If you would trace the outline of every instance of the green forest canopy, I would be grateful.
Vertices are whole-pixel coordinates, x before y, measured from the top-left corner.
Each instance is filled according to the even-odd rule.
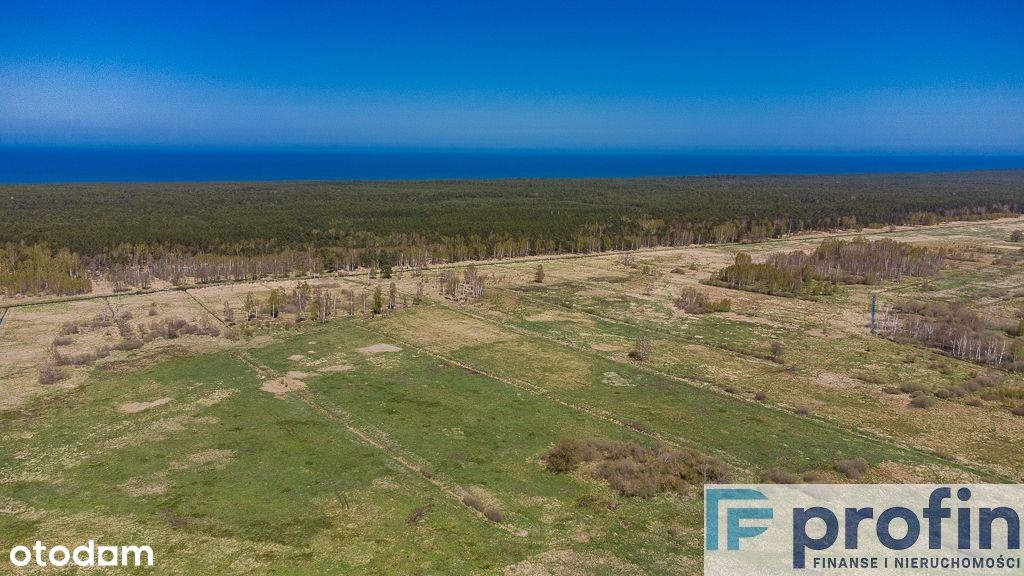
[[[530,252],[593,250],[639,245],[758,239],[804,229],[825,229],[870,224],[913,223],[1019,212],[1024,205],[1024,170],[952,173],[804,176],[738,176],[677,178],[380,182],[304,182],[185,184],[8,185],[0,187],[0,243],[40,243],[93,257],[125,243],[193,253],[266,254],[286,248],[303,249],[326,247],[375,248],[430,244],[480,244],[473,251],[492,249],[501,239],[531,242]]]

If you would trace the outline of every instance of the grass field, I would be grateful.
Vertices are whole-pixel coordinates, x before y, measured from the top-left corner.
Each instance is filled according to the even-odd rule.
[[[394,281],[401,297],[396,311],[379,316],[343,315],[322,325],[279,320],[247,331],[239,340],[192,334],[157,340],[68,370],[68,380],[39,384],[39,368],[65,323],[128,312],[138,321],[176,318],[206,322],[227,332],[221,313],[226,300],[240,318],[244,295],[296,284],[294,279],[11,306],[0,327],[0,548],[40,540],[74,546],[88,539],[153,545],[160,573],[293,574],[697,574],[701,572],[702,506],[700,485],[643,498],[623,495],[587,472],[553,473],[542,458],[561,438],[596,439],[693,450],[721,459],[733,481],[759,481],[772,470],[833,482],[1020,481],[1024,476],[1024,419],[1009,412],[1024,387],[1020,373],[1001,373],[1000,400],[975,397],[938,400],[928,409],[910,408],[910,396],[884,391],[910,383],[935,391],[996,370],[872,335],[866,327],[869,299],[919,298],[966,303],[983,314],[1006,317],[1024,304],[1022,263],[995,263],[997,257],[1020,248],[1005,240],[1024,220],[1006,220],[871,232],[871,236],[957,249],[959,255],[923,290],[920,279],[846,288],[838,295],[810,301],[700,285],[742,249],[759,258],[777,251],[814,248],[821,239],[797,237],[764,243],[637,251],[630,263],[617,254],[497,261],[475,265],[488,284],[482,298],[459,302],[442,296],[433,282],[437,269],[381,281],[360,274],[310,280],[324,286],[365,290]],[[733,300],[731,312],[691,316],[674,309],[670,299],[687,285]],[[118,341],[117,327],[83,327],[62,350],[86,351]],[[864,458],[869,470],[855,481],[835,471],[837,460]],[[628,356],[640,334],[651,338],[651,355],[645,362]],[[771,342],[784,345],[782,361],[769,359]],[[533,282],[537,263],[544,264],[545,282]],[[411,303],[423,280],[424,300]]]

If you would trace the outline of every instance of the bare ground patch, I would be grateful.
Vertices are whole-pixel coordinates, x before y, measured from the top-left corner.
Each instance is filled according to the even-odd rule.
[[[615,372],[611,371],[603,374],[602,382],[607,385],[619,387],[629,387],[636,386]]]
[[[266,381],[260,388],[262,391],[271,393],[278,397],[293,391],[302,390],[306,388],[306,384],[300,380],[294,378],[284,377]]]

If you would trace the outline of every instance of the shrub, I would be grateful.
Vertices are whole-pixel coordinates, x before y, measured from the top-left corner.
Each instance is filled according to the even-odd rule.
[[[474,496],[470,495],[465,495],[462,500],[463,504],[480,512],[483,513],[486,509],[482,501]]]
[[[931,397],[923,394],[913,397],[909,404],[909,406],[913,408],[924,409],[931,407],[933,405],[933,401]]]
[[[728,297],[717,301],[713,301],[708,298],[707,294],[692,287],[684,287],[677,297],[673,299],[673,303],[676,308],[692,314],[702,314],[712,312],[727,312],[731,310],[731,301]]]
[[[1016,407],[1011,410],[1011,413],[1017,416],[1024,416],[1024,404],[1023,404]]]
[[[773,341],[771,344],[770,351],[771,359],[776,362],[782,362],[785,351],[784,345],[779,341]]]
[[[125,351],[134,350],[143,347],[143,341],[137,338],[132,337],[130,338],[126,338],[121,341],[116,345],[115,344],[115,349]]]
[[[888,386],[883,388],[883,392],[887,394],[897,395],[902,393],[902,391],[899,387],[893,386]]]
[[[1015,230],[1011,232],[1009,239],[1012,242],[1021,242],[1024,238],[1024,230]]]
[[[584,459],[584,443],[576,440],[566,438],[562,438],[555,446],[544,455],[543,459],[548,470],[553,472],[560,473],[568,472],[576,469]]]
[[[58,336],[53,340],[52,344],[55,346],[65,346],[69,345],[73,343],[73,339],[69,336]]]
[[[924,392],[928,388],[921,384],[912,382],[908,383],[901,384],[899,388],[903,393],[912,394],[919,392]]]
[[[795,475],[779,468],[771,468],[763,473],[762,478],[765,482],[779,484],[794,484],[799,483],[800,479]]]
[[[810,416],[812,410],[808,406],[804,405],[800,405],[796,407],[795,412],[797,415],[804,416]]]
[[[984,403],[981,399],[973,398],[975,399],[967,400],[966,405],[973,407],[981,407],[985,404]]]
[[[496,523],[501,523],[503,520],[503,516],[499,509],[493,508],[489,508],[483,512],[484,516],[489,520]]]
[[[39,383],[45,385],[50,385],[65,379],[68,378],[68,374],[56,365],[52,363],[46,363],[40,367],[39,374]]]
[[[427,507],[417,507],[408,515],[405,521],[406,525],[413,525],[418,523],[425,515],[427,511]]]
[[[754,396],[755,400],[760,401],[766,401],[768,397],[766,393],[762,391],[758,391]]]
[[[729,386],[724,389],[727,393],[732,394],[738,394],[739,390],[733,386]]]
[[[63,322],[60,332],[61,335],[66,335],[77,334],[81,331],[78,323],[69,321],[69,322]]]
[[[591,475],[606,482],[621,495],[647,497],[663,491],[678,491],[689,485],[696,485],[727,480],[728,474],[727,466],[719,458],[711,457],[692,450],[672,450],[660,445],[649,448],[635,443],[598,440],[569,440],[563,439],[544,456],[548,469],[556,472],[573,470],[583,463],[593,463]]]
[[[868,463],[862,458],[838,460],[834,466],[836,471],[851,479],[857,479],[867,472],[868,468]]]

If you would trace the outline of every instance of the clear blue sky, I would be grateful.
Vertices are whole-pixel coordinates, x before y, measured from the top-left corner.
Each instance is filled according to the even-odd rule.
[[[437,148],[977,152],[1024,153],[1024,1],[904,1],[710,2],[441,1],[277,2],[62,2],[3,0],[0,6],[0,145],[273,147],[277,148]]]

